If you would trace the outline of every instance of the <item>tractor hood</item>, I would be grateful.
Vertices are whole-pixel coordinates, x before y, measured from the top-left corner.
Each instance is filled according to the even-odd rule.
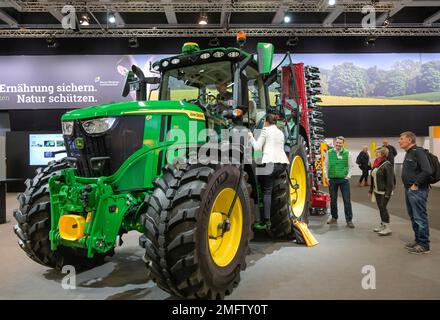
[[[204,120],[204,115],[202,109],[196,105],[181,101],[131,101],[129,102],[120,102],[104,104],[90,107],[73,110],[64,114],[61,119],[62,121],[79,120],[100,117],[131,115],[135,115],[153,113],[173,114],[174,113],[186,113],[191,118],[199,120]]]

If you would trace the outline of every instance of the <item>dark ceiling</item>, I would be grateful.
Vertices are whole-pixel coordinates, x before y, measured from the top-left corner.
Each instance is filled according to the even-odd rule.
[[[288,39],[299,37],[298,44],[293,48],[299,52],[311,52],[318,50],[328,52],[364,51],[388,52],[392,51],[421,52],[440,52],[439,44],[440,32],[440,0],[336,0],[336,5],[330,6],[327,0],[275,0],[271,1],[255,0],[172,0],[134,1],[125,0],[113,1],[103,0],[85,1],[33,0],[29,1],[13,0],[0,0],[0,54],[29,53],[53,53],[82,52],[84,46],[90,52],[102,53],[121,52],[128,48],[127,39],[135,37],[139,39],[139,48],[129,48],[132,52],[145,51],[177,51],[184,39],[195,40],[207,44],[209,40],[218,37],[222,44],[234,44],[236,32],[242,30],[248,33],[248,45],[252,45],[255,41],[270,37],[272,42],[278,44],[277,50],[293,50],[285,44]],[[62,28],[61,22],[63,18],[62,9],[67,3],[72,4],[76,11],[77,22],[74,30]],[[365,6],[376,9],[376,29],[366,29],[360,24],[366,15],[361,12]],[[61,47],[47,49],[45,40],[52,38],[58,38]],[[77,19],[86,13],[90,22],[90,26],[80,26]],[[200,18],[203,14],[207,14],[208,24],[203,27],[198,24]],[[376,39],[374,46],[365,47],[365,41],[369,38]],[[112,24],[107,21],[110,15],[117,16],[117,23]],[[283,18],[287,15],[292,20],[288,23],[284,23]],[[383,20],[390,22],[384,26]]]

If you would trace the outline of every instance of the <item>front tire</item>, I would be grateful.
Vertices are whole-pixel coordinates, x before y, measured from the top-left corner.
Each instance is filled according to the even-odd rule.
[[[240,272],[246,268],[245,257],[248,252],[251,235],[252,205],[250,185],[243,178],[238,188],[238,196],[229,220],[230,224],[229,230],[226,221],[226,215],[235,193],[234,189],[239,177],[239,169],[234,166],[216,166],[184,165],[183,167],[173,166],[166,168],[165,174],[155,181],[156,188],[152,195],[147,198],[148,206],[147,212],[141,217],[146,231],[139,241],[146,248],[145,258],[152,277],[160,288],[176,296],[193,299],[222,299],[236,287],[240,280]]]
[[[52,176],[60,174],[62,170],[68,167],[67,161],[62,160],[49,163],[47,167],[37,169],[37,174],[33,179],[29,179],[25,181],[26,188],[25,192],[18,195],[19,208],[14,211],[14,216],[18,223],[14,227],[14,231],[18,238],[18,244],[32,260],[44,266],[52,268],[61,269],[65,265],[73,265],[77,271],[91,268],[103,262],[104,255],[96,255],[93,259],[87,258],[85,250],[65,247],[59,247],[56,252],[51,250],[49,235],[51,224],[50,198],[48,181]]]

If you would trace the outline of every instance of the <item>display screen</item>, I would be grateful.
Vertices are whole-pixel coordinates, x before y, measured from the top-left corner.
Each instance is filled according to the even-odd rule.
[[[29,134],[29,163],[31,166],[36,165],[47,165],[51,161],[60,159],[66,157],[66,153],[55,154],[56,151],[65,150],[63,135],[61,134]]]

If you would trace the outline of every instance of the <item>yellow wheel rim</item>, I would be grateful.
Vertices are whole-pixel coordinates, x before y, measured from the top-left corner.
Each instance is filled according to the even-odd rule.
[[[290,198],[292,210],[294,217],[298,218],[302,215],[306,203],[307,187],[307,177],[306,168],[303,160],[301,156],[295,156],[292,163],[290,171]]]
[[[230,207],[235,194],[235,191],[231,188],[224,188],[217,196],[212,207],[210,214],[208,226],[208,241],[209,251],[212,258],[216,265],[223,267],[229,265],[236,255],[241,242],[243,223],[243,214],[242,205],[239,197],[237,197],[234,207],[229,218],[227,216]]]

